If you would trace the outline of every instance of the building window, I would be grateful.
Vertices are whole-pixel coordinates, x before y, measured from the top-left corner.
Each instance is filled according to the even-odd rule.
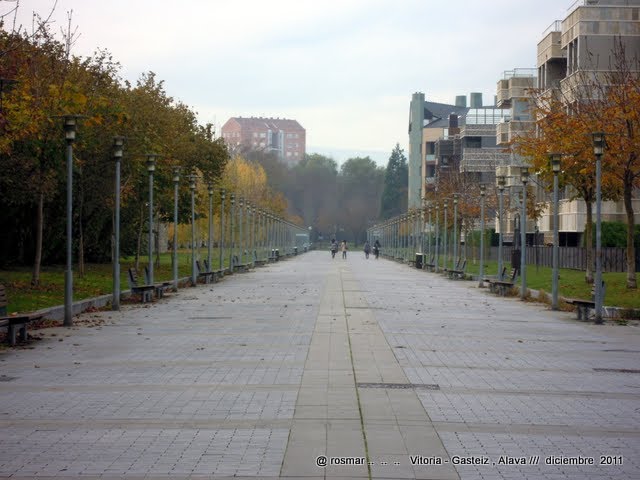
[[[260,134],[260,138],[266,138],[267,134],[266,136],[266,132],[261,132]]]

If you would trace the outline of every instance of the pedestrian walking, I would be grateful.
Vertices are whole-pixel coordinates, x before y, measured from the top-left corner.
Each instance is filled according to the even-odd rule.
[[[338,245],[335,239],[332,239],[331,243],[330,252],[331,250],[332,259],[335,258],[335,254],[337,253],[338,249]]]
[[[365,241],[364,248],[365,258],[368,259],[371,250],[371,246],[369,242],[370,241]]]
[[[374,243],[373,252],[376,259],[380,258],[379,257],[380,249],[380,243],[378,239],[376,239]]]
[[[347,258],[347,254],[348,248],[346,240],[343,240],[340,245],[342,253],[342,258],[345,259]]]

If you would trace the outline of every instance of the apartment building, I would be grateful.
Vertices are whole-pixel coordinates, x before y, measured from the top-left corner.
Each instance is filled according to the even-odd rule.
[[[241,147],[272,152],[276,153],[280,160],[290,165],[296,164],[302,160],[306,152],[306,131],[297,120],[274,118],[248,117],[232,117],[222,126],[221,133],[223,138],[232,150]]]
[[[578,0],[572,5],[565,19],[554,21],[544,32],[537,46],[537,86],[548,96],[558,98],[568,106],[577,101],[594,96],[596,92],[590,92],[589,85],[595,80],[606,84],[608,75],[615,64],[615,51],[621,44],[628,60],[640,58],[640,0]],[[586,206],[582,200],[573,199],[574,193],[569,188],[562,190],[559,212],[560,245],[580,245],[586,221]],[[626,222],[625,212],[621,202],[602,202],[602,220]],[[552,239],[552,213],[548,207],[539,222],[540,232],[544,234],[545,242]],[[640,199],[633,199],[636,222],[640,222]],[[637,59],[635,65],[631,60],[630,65],[638,67]]]

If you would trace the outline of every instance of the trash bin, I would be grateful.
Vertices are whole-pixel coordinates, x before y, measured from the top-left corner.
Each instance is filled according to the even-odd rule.
[[[421,253],[415,253],[415,268],[418,269],[423,269],[423,254]]]
[[[511,258],[511,267],[520,271],[521,261],[521,250],[519,249],[515,249],[512,251]]]

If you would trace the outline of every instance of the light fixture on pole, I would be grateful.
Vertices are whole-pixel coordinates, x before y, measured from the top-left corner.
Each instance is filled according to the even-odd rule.
[[[196,246],[195,223],[195,199],[196,183],[197,177],[194,173],[188,176],[189,180],[189,186],[191,193],[191,236],[192,264],[192,268],[191,283],[194,288],[197,284],[197,276],[196,253]]]
[[[235,194],[231,192],[230,197],[230,227],[229,264],[229,270],[232,274],[234,271],[234,265],[233,258],[235,246],[234,222],[235,210]]]
[[[601,132],[592,133],[594,155],[596,158],[596,256],[595,260],[596,264],[595,281],[595,324],[603,324],[602,313],[603,300],[602,295],[602,258],[601,235],[601,206],[602,200],[601,195],[602,157],[606,146],[605,141],[605,133]]]
[[[561,162],[561,154],[557,153],[553,153],[549,155],[554,178],[553,183],[553,236],[552,269],[552,310],[558,310],[559,282],[559,177]]]
[[[480,222],[480,249],[479,260],[480,264],[479,269],[479,282],[478,286],[481,288],[484,287],[483,281],[484,277],[484,246],[485,224],[485,203],[486,187],[484,184],[480,184],[480,213],[481,217]]]
[[[146,163],[149,179],[149,224],[148,247],[148,273],[147,284],[153,284],[154,280],[153,261],[153,251],[154,241],[153,230],[154,226],[153,215],[153,178],[155,169],[155,165],[157,154],[146,154],[147,159]]]
[[[178,223],[179,189],[180,175],[181,167],[178,166],[173,168],[174,199],[174,225],[173,240],[172,259],[174,291],[177,291],[178,287],[178,258],[177,254],[178,242]]]
[[[211,272],[212,260],[212,253],[213,231],[213,198],[214,190],[213,185],[210,181],[207,186],[208,192],[209,201],[208,224],[207,266],[207,272]]]
[[[66,208],[67,212],[66,225],[66,257],[65,280],[64,311],[64,317],[63,326],[69,327],[73,325],[72,316],[73,277],[72,262],[72,248],[73,198],[73,144],[76,138],[77,123],[78,119],[83,117],[77,115],[63,115],[66,149],[67,187],[66,195]]]
[[[499,211],[498,215],[499,227],[499,234],[498,257],[498,278],[502,281],[503,265],[503,199],[504,190],[506,182],[505,176],[501,175],[497,177],[497,181],[499,194]]]
[[[115,162],[115,180],[114,203],[114,227],[113,250],[113,287],[112,310],[117,312],[120,308],[120,217],[120,184],[121,162],[123,155],[124,136],[116,136],[113,138],[112,151],[112,157]]]
[[[458,261],[458,245],[457,224],[458,202],[459,201],[457,192],[453,194],[454,213],[454,223],[453,246],[453,250],[452,269],[456,268],[454,264]]]
[[[526,209],[527,201],[527,186],[529,179],[529,174],[528,167],[523,166],[521,169],[521,181],[523,185],[523,199],[522,203],[521,226],[520,232],[521,236],[521,299],[525,301],[526,297],[526,241],[527,219]]]
[[[443,265],[445,272],[448,267],[448,252],[449,254],[448,245],[448,214],[447,216],[448,210],[448,199],[445,199],[443,203],[444,203],[444,212],[443,241],[444,253],[443,260]]]

